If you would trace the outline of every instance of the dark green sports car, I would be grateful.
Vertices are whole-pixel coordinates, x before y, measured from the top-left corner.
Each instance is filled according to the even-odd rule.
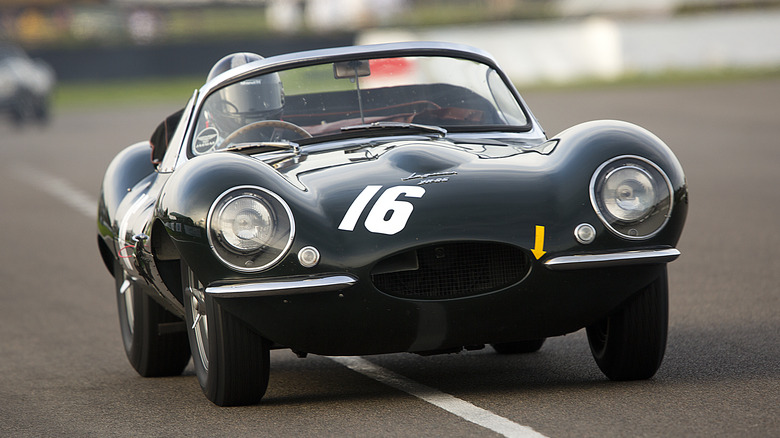
[[[116,282],[120,324],[128,359],[142,376],[179,375],[191,358],[206,397],[219,406],[258,403],[269,384],[269,349],[288,348],[300,355],[365,355],[399,352],[448,353],[490,345],[501,355],[538,351],[545,339],[586,328],[593,356],[606,376],[619,381],[653,377],[663,359],[667,335],[668,294],[666,264],[680,256],[676,246],[686,218],[688,204],[685,174],[671,150],[652,133],[624,121],[598,121],[580,124],[549,139],[493,57],[474,48],[442,43],[402,43],[317,50],[265,58],[251,53],[235,53],[220,59],[184,108],[161,123],[150,139],[128,147],[109,164],[103,183],[98,216],[98,247]]]

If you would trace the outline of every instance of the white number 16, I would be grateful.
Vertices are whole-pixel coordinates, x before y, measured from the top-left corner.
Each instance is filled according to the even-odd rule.
[[[395,186],[385,190],[375,203],[369,212],[365,222],[366,229],[371,232],[392,235],[403,230],[414,208],[410,202],[397,200],[402,195],[411,198],[421,198],[425,192],[425,188],[418,186]],[[361,215],[375,194],[379,192],[382,186],[376,185],[369,185],[364,188],[348,209],[338,228],[340,230],[353,231]]]

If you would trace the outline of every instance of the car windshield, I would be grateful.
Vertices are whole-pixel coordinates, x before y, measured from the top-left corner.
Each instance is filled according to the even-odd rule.
[[[206,98],[199,113],[192,142],[192,154],[199,155],[219,150],[263,147],[278,148],[292,147],[293,143],[303,144],[340,137],[395,135],[400,132],[444,135],[449,131],[519,130],[527,126],[528,118],[508,86],[491,66],[471,60],[432,56],[417,56],[332,62],[289,69],[249,78],[217,90]]]

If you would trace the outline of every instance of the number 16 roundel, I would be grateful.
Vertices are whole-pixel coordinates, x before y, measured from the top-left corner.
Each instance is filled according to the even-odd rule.
[[[397,200],[402,195],[408,198],[421,198],[425,193],[425,189],[418,186],[396,186],[385,189],[371,208],[364,224],[367,230],[374,233],[393,235],[404,229],[414,209],[413,204],[407,201]],[[364,188],[350,206],[337,229],[347,231],[353,231],[360,217],[374,196],[381,190],[382,186],[378,185],[369,185]]]

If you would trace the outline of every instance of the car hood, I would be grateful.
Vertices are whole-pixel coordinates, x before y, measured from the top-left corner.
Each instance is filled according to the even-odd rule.
[[[324,247],[341,247],[346,241],[359,240],[366,247],[380,247],[391,252],[436,241],[459,240],[502,240],[525,246],[533,237],[533,229],[520,231],[516,225],[540,220],[556,208],[558,193],[550,179],[555,166],[539,145],[457,144],[447,141],[396,141],[381,145],[311,154],[275,163],[278,172],[301,191],[290,200],[302,238],[316,240]]]
[[[368,182],[375,184],[394,184],[423,185],[450,181],[448,177],[459,175],[463,178],[486,178],[479,172],[492,171],[522,154],[547,155],[554,149],[555,142],[509,144],[495,141],[483,142],[473,141],[456,143],[448,140],[425,140],[411,141],[405,140],[379,144],[367,144],[349,148],[299,155],[273,162],[273,167],[291,183],[304,190],[324,190],[343,189],[343,183],[350,185]]]

